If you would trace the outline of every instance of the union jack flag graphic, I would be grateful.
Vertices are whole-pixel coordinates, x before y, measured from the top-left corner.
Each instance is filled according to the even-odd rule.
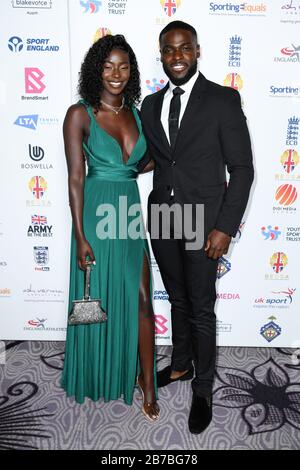
[[[31,216],[31,223],[34,225],[43,225],[47,224],[47,217],[38,215],[35,215]]]
[[[161,4],[164,9],[164,10],[168,17],[170,17],[176,13],[177,9],[180,5],[181,4],[181,0],[161,0]]]

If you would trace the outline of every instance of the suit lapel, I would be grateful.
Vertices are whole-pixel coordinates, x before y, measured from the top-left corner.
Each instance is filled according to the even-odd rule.
[[[194,87],[193,87],[183,116],[180,125],[174,150],[174,154],[176,153],[177,158],[182,152],[180,151],[185,144],[185,138],[187,134],[188,136],[190,126],[194,125],[193,124],[193,118],[201,109],[205,97],[206,81],[204,76],[199,72],[199,76],[195,83]]]
[[[162,124],[161,119],[161,114],[164,97],[164,96],[166,92],[170,85],[166,85],[161,92],[156,94],[156,100],[154,104],[153,113],[154,113],[153,118],[153,127],[156,131],[160,145],[162,145],[164,150],[164,152],[171,160],[171,151],[169,143]]]

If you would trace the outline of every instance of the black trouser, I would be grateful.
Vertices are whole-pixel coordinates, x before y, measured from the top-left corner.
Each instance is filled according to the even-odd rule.
[[[196,250],[187,250],[183,239],[176,239],[151,239],[152,249],[160,270],[163,282],[168,293],[171,306],[172,338],[173,348],[171,366],[173,371],[183,371],[189,369],[194,361],[195,377],[192,383],[193,391],[199,395],[209,395],[212,391],[216,354],[216,317],[214,311],[216,296],[215,286],[218,262],[209,258],[203,248]],[[212,206],[214,210],[206,210],[205,225],[209,230],[205,230],[205,236],[213,228],[215,219],[222,197],[222,192]]]

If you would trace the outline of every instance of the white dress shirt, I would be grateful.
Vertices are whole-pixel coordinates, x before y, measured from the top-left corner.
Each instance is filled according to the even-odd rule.
[[[168,120],[170,104],[171,100],[173,96],[173,90],[178,86],[169,81],[169,87],[164,96],[161,114],[161,120],[166,136],[170,144],[169,135],[169,127]],[[184,90],[184,94],[180,95],[181,106],[179,118],[179,127],[180,129],[180,124],[184,113],[193,87],[200,73],[195,73],[188,82],[180,86],[181,89]]]
[[[161,114],[161,120],[164,131],[170,144],[169,133],[169,127],[168,120],[170,104],[171,100],[173,96],[173,91],[176,85],[169,81],[169,87],[164,96]],[[193,87],[195,83],[199,76],[198,72],[193,75],[189,81],[180,87],[184,92],[180,97],[181,105],[179,119],[179,129],[181,122],[183,116]],[[174,193],[173,187],[171,191],[171,197]]]

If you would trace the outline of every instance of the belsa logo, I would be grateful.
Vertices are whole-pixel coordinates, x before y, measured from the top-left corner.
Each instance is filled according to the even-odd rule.
[[[297,151],[290,149],[284,152],[281,156],[280,161],[283,167],[287,174],[291,174],[292,173],[299,162],[299,156],[297,152]]]
[[[288,259],[284,252],[276,252],[271,256],[270,260],[270,264],[274,272],[277,274],[281,273],[285,267],[288,263]]]
[[[28,186],[33,195],[36,199],[40,199],[44,196],[47,189],[47,183],[45,179],[43,177],[39,176],[35,176],[30,179]]]
[[[95,42],[100,39],[107,35],[112,35],[111,30],[105,27],[101,27],[97,29],[96,33],[95,33],[93,38],[93,42]]]
[[[297,197],[297,191],[295,187],[292,185],[287,183],[278,187],[276,191],[275,198],[278,203],[283,206],[289,206],[293,204],[296,201]]]
[[[243,81],[240,75],[236,73],[231,73],[227,75],[223,82],[224,86],[230,87],[235,89],[239,91],[240,90],[242,89],[243,85]]]
[[[168,17],[170,17],[176,13],[177,9],[181,4],[181,0],[160,0],[161,5],[163,8]]]

